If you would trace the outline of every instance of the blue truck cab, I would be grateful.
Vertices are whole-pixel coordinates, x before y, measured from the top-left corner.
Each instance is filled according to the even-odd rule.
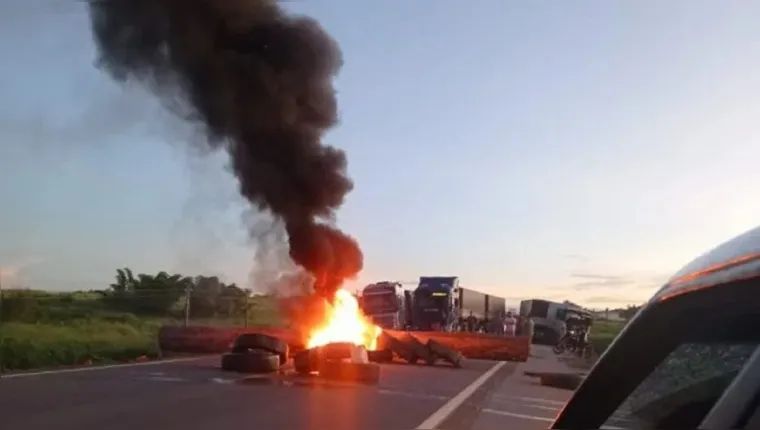
[[[459,300],[459,278],[455,276],[440,276],[436,277],[422,276],[413,294],[413,318],[415,327],[419,330],[449,331],[458,331],[459,311],[460,307]]]

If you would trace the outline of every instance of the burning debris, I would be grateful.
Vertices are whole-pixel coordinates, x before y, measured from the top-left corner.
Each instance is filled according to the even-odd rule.
[[[256,209],[271,212],[286,228],[291,259],[314,276],[316,294],[333,303],[336,317],[347,307],[340,288],[344,280],[355,277],[363,267],[363,255],[356,241],[333,225],[335,213],[354,186],[346,171],[347,164],[345,152],[322,143],[324,133],[338,123],[337,103],[333,80],[342,65],[342,55],[337,44],[314,19],[287,14],[274,0],[89,0],[91,26],[98,52],[97,66],[118,82],[136,82],[148,88],[171,109],[204,132],[206,149],[227,151],[232,169],[238,181],[240,194]],[[329,323],[320,328],[319,343],[334,335],[333,341],[358,340],[360,333],[337,333],[334,325]],[[372,339],[360,341],[369,346]],[[362,340],[371,334],[361,333]]]
[[[377,344],[377,340],[381,333],[381,329],[366,318],[359,307],[357,299],[349,292],[341,289],[336,292],[336,296],[332,303],[325,303],[327,316],[323,323],[315,325],[308,340],[307,348],[312,348],[338,342],[344,342],[363,346],[368,350],[374,350]]]
[[[294,358],[294,365],[296,372],[302,375],[316,374],[325,379],[375,384],[379,382],[380,369],[377,364],[369,362],[366,348],[349,342],[343,343],[331,343],[321,346],[311,348],[297,353]]]

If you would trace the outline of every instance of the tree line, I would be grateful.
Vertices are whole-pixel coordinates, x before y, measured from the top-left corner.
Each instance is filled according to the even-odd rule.
[[[634,317],[639,310],[640,310],[641,306],[637,306],[629,305],[624,309],[619,310],[619,314],[621,318],[625,319],[627,321]]]
[[[60,320],[98,317],[106,313],[120,312],[133,314],[137,316],[152,316],[159,317],[172,316],[180,318],[189,310],[193,318],[214,318],[237,317],[245,314],[249,305],[250,292],[238,286],[234,283],[228,284],[213,276],[189,276],[162,271],[155,274],[135,273],[129,268],[117,269],[114,282],[104,289],[85,292],[54,293],[31,290],[12,290],[4,292],[0,304],[0,316],[4,321]]]
[[[153,275],[141,273],[135,276],[129,268],[118,269],[115,281],[103,294],[103,299],[113,307],[140,315],[163,315],[174,312],[183,312],[188,302],[193,316],[202,318],[239,315],[244,313],[250,293],[234,284],[227,284],[214,276],[199,276],[191,277],[178,274],[169,274],[163,271]]]

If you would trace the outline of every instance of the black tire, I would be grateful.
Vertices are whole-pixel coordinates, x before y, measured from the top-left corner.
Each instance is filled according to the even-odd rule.
[[[317,350],[312,349],[308,349],[300,351],[294,355],[293,362],[296,372],[302,375],[306,375],[317,370],[318,364],[319,359]]]
[[[353,363],[334,361],[326,361],[319,364],[319,373],[321,377],[332,380],[350,382],[355,382],[369,384],[378,384],[380,375],[380,368],[378,364],[374,363]]]
[[[565,351],[565,346],[561,343],[554,345],[552,349],[553,352],[558,355],[564,353]]]
[[[320,358],[324,360],[339,360],[350,359],[352,355],[352,350],[358,347],[353,344],[346,342],[341,342],[339,343],[331,343],[318,348],[319,350]]]
[[[393,352],[389,350],[385,349],[379,349],[381,350],[368,351],[367,353],[369,362],[380,363],[390,363],[393,359]]]
[[[541,385],[556,388],[568,390],[574,390],[578,388],[582,382],[584,378],[582,375],[571,373],[556,373],[552,374],[545,374],[540,376]]]
[[[458,351],[451,348],[445,346],[440,343],[430,339],[427,343],[427,348],[431,351],[433,355],[439,357],[447,362],[451,364],[455,367],[461,367],[463,359],[462,354]]]
[[[288,344],[280,339],[273,336],[257,333],[246,333],[240,335],[235,341],[232,350],[233,353],[241,353],[250,351],[261,350],[266,351],[272,354],[279,356],[280,364],[285,364],[288,358],[289,351]]]
[[[431,365],[435,363],[436,359],[435,355],[426,345],[421,342],[415,337],[413,335],[407,334],[405,337],[404,342],[415,355],[420,359]]]
[[[277,371],[280,366],[280,359],[278,355],[259,350],[236,353],[232,353],[222,354],[221,363],[222,370],[243,373],[271,373]]]
[[[383,341],[383,345],[388,349],[397,355],[402,359],[407,362],[411,364],[415,364],[419,358],[415,352],[404,342],[398,339],[384,333],[383,332],[382,337],[384,337]]]

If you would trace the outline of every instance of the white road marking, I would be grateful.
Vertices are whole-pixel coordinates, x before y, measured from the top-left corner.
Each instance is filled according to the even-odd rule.
[[[467,400],[467,398],[491,378],[496,372],[507,364],[507,362],[499,362],[452,398],[419,425],[417,426],[416,430],[434,430],[460,406]]]
[[[514,418],[529,420],[547,422],[552,422],[556,419],[551,418],[522,414],[515,413],[485,408],[480,411],[484,412]],[[602,430],[625,430],[624,428],[613,426],[603,425],[599,428]]]
[[[566,401],[560,401],[541,398],[531,397],[511,397],[511,399],[514,399],[529,402],[541,403],[553,405],[561,406],[565,405]]]
[[[525,414],[521,414],[504,411],[486,408],[480,410],[483,412],[495,414],[509,417],[522,419],[539,421],[548,422],[553,422],[555,418],[551,418],[529,415]]]
[[[378,393],[382,395],[387,395],[400,396],[417,399],[445,400],[449,398],[445,396],[435,395],[424,393],[405,392],[383,389],[379,389]]]
[[[193,361],[208,357],[210,356],[190,357],[162,360],[152,361],[137,363],[131,363],[108,365],[85,367],[81,367],[65,369],[51,370],[32,372],[5,374],[0,375],[0,379],[20,378],[24,377],[50,375],[56,374],[73,373],[103,370],[125,368],[166,364]]]
[[[150,381],[163,382],[185,382],[189,380],[182,378],[178,377],[160,376],[149,376],[140,378],[138,378]]]
[[[524,403],[519,406],[525,407],[544,410],[556,412],[558,412],[561,408],[553,406],[540,405],[536,404]]]
[[[526,407],[545,410],[558,411],[561,409],[565,402],[558,402],[545,399],[518,397],[513,397],[496,394],[492,396],[491,400],[497,403],[511,405],[518,405],[521,407]]]

